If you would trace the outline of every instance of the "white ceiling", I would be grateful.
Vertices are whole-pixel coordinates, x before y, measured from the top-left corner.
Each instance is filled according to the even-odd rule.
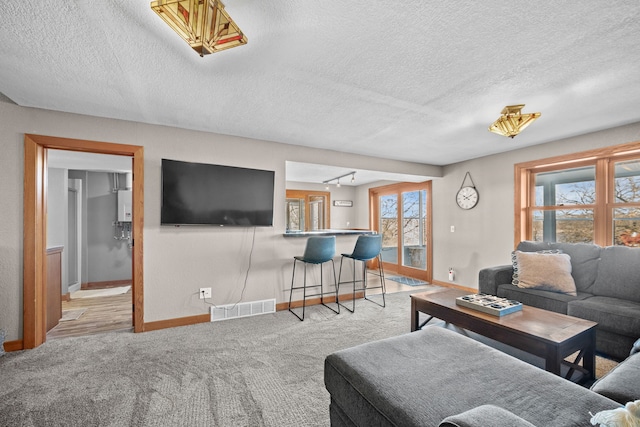
[[[19,105],[178,127],[436,165],[443,165],[625,124],[640,121],[640,2],[633,0],[543,2],[486,0],[481,2],[405,0],[401,2],[366,0],[337,1],[225,0],[226,10],[248,37],[249,44],[201,58],[149,8],[150,0],[68,1],[4,0],[0,23],[0,92]],[[487,130],[505,105],[525,103],[524,112],[542,112],[542,117],[513,140],[493,134]]]
[[[380,181],[413,182],[423,182],[434,177],[422,175],[416,175],[385,172],[352,168],[348,168],[326,165],[286,161],[286,175],[287,181],[292,181],[314,183],[320,184],[329,181],[332,186],[337,184],[339,180],[333,178],[343,177],[339,181],[341,185],[356,186],[368,184]],[[350,176],[343,176],[355,172],[353,182]]]

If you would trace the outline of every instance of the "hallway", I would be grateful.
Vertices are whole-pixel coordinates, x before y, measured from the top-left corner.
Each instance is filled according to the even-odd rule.
[[[84,310],[77,319],[62,321],[47,333],[47,340],[76,336],[90,335],[113,331],[132,332],[132,299],[131,290],[119,295],[84,298],[77,298],[62,302],[63,318],[66,312],[73,310]]]

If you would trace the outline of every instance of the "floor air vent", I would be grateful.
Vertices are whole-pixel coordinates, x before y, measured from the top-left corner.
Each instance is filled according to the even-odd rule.
[[[211,321],[217,321],[240,317],[252,316],[257,315],[271,313],[275,313],[276,303],[275,299],[270,299],[261,301],[245,302],[220,306],[211,307]]]

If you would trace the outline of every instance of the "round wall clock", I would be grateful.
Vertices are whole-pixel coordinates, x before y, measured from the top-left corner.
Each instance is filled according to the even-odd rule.
[[[456,195],[456,201],[459,207],[466,210],[474,208],[477,204],[479,200],[479,195],[478,191],[475,186],[469,172],[467,172],[462,182],[461,187],[458,191]],[[468,176],[472,185],[464,185]]]
[[[456,196],[456,201],[459,207],[466,210],[471,209],[477,205],[479,198],[479,194],[476,188],[472,186],[465,186],[460,188]]]

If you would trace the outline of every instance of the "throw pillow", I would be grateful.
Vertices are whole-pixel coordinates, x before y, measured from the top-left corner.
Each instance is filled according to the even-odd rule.
[[[577,294],[575,283],[571,273],[572,269],[569,255],[562,253],[542,253],[515,251],[512,254],[513,267],[514,271],[512,284],[521,288],[527,288],[538,289],[562,293],[574,296],[578,295]]]
[[[590,421],[592,425],[598,424],[602,427],[623,427],[636,426],[640,425],[640,400],[626,403],[625,407],[618,408],[611,410],[600,411],[594,415],[590,413],[591,417]]]

